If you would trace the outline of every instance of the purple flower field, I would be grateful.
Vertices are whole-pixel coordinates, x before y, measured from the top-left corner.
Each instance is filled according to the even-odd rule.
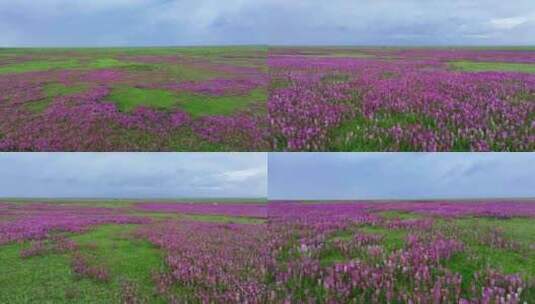
[[[0,151],[6,151],[534,151],[535,52],[527,50],[445,49],[401,49],[214,47],[210,48],[113,49],[82,50],[0,49]]]
[[[266,137],[265,106],[268,79],[264,68],[266,52],[263,48],[245,48],[179,49],[81,50],[71,51],[34,49],[25,51],[4,49],[0,53],[19,60],[0,62],[0,150],[8,151],[227,151],[267,150],[269,144]]]
[[[400,50],[390,49],[276,49],[271,51],[268,60],[272,84],[268,106],[274,147],[279,150],[306,151],[533,151],[535,147],[534,127],[535,69],[535,53],[530,51],[454,50],[410,49]]]
[[[268,204],[235,202],[145,202],[39,202],[0,202],[0,266],[8,271],[0,280],[0,301],[7,303],[22,299],[37,302],[52,300],[59,303],[95,301],[99,297],[106,297],[113,303],[530,303],[535,297],[535,204],[531,201],[349,202],[272,202]],[[48,286],[46,294],[35,293],[27,295],[25,287],[38,289],[36,284]],[[27,271],[35,271],[35,276],[26,276]]]
[[[273,235],[273,257],[277,262],[274,276],[276,301],[287,303],[521,303],[535,299],[533,286],[535,270],[532,266],[535,256],[532,236],[529,241],[520,236],[528,230],[533,236],[535,203],[531,202],[500,203],[454,202],[398,203],[316,203],[272,202],[269,208],[270,225]],[[514,260],[521,264],[513,271]],[[485,212],[487,207],[491,207],[492,212]]]

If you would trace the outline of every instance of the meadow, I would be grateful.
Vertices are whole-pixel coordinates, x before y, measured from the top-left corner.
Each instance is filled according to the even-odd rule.
[[[0,151],[534,151],[535,51],[531,48],[489,49],[485,48],[431,49],[320,47],[227,47],[45,49],[0,49]]]
[[[519,201],[337,202],[294,202],[224,201],[198,202],[86,201],[21,201],[5,200],[0,207],[0,303],[333,303],[532,303],[535,299],[535,203],[529,200]]]
[[[267,49],[262,47],[227,47],[193,48],[27,49],[0,49],[0,150],[17,151],[242,151],[267,149],[268,144],[265,137],[265,125],[267,90],[267,72],[265,66]]]
[[[268,59],[271,83],[270,98],[268,103],[272,135],[275,149],[295,151],[533,151],[535,147],[534,129],[535,125],[535,52],[531,49],[438,49],[424,48],[418,49],[374,48],[362,49],[334,48],[280,48],[271,50]]]
[[[264,263],[262,253],[266,244],[265,224],[267,215],[267,203],[259,201],[248,201],[176,202],[162,201],[145,203],[134,201],[49,201],[21,201],[0,203],[0,303],[166,303],[233,302],[254,296],[254,288],[262,283],[263,274],[258,267]]]
[[[270,204],[269,213],[270,223],[274,232],[272,253],[276,263],[274,275],[276,301],[286,303],[530,303],[535,302],[535,227],[534,223],[535,207],[534,202],[464,202],[452,201],[430,202],[343,202],[321,203],[274,202]]]

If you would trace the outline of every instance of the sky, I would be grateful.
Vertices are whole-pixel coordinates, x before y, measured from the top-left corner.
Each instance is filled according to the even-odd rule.
[[[447,198],[535,198],[535,153],[270,153],[268,159],[268,192],[270,200],[301,199],[315,200],[330,199],[423,199],[432,198],[436,199]]]
[[[16,0],[0,0],[0,47],[29,46],[146,46],[243,44],[340,45],[535,45],[535,6],[532,0],[383,0],[224,0]]]
[[[265,198],[267,194],[267,155],[262,153],[0,153],[0,197],[41,198],[187,198]]]

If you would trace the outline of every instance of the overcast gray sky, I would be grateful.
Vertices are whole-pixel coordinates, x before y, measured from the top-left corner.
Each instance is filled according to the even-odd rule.
[[[224,0],[17,0],[0,0],[0,46],[99,46],[233,44],[346,44],[369,45],[535,45],[535,6],[532,0],[394,0]]]
[[[535,153],[270,153],[268,159],[268,194],[270,199],[372,199],[475,198],[504,198],[508,197],[527,198],[535,198]]]
[[[100,197],[113,198],[173,198],[196,197],[202,198],[249,197],[267,197],[267,155],[263,153],[0,153],[0,197],[57,197],[96,198]]]

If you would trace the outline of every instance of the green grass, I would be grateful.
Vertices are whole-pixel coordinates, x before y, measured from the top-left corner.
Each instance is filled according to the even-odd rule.
[[[111,289],[120,290],[120,285],[122,280],[126,280],[137,282],[141,293],[154,301],[159,299],[154,292],[154,285],[151,279],[151,271],[164,269],[163,252],[151,244],[147,241],[133,238],[128,233],[135,229],[136,225],[104,225],[90,232],[72,237],[72,239],[82,246],[91,246],[90,254],[96,257],[99,262],[105,264],[109,270],[112,281],[110,285]]]
[[[45,57],[41,58],[18,63],[8,64],[10,65],[0,66],[0,74],[34,72],[39,71],[60,70],[83,69],[98,69],[113,68],[129,66],[131,63],[122,61],[112,58],[90,58],[86,60],[83,60],[79,57],[73,57],[67,60],[61,58],[68,57],[67,53],[65,56],[58,56],[47,58]]]
[[[140,106],[145,106],[160,109],[167,109],[175,107],[177,102],[176,96],[172,92],[158,89],[145,89],[129,87],[115,87],[112,91],[106,98],[108,100],[116,103],[120,111],[129,112]]]
[[[384,244],[384,247],[387,252],[403,248],[408,232],[402,229],[398,230],[389,230],[385,228],[378,227],[372,226],[367,226],[359,229],[359,231],[366,233],[383,235],[384,237],[382,244]]]
[[[342,254],[340,251],[333,247],[328,246],[327,248],[322,250],[320,256],[320,265],[323,267],[328,267],[335,264],[336,263],[341,263],[346,261],[346,259]]]
[[[157,64],[153,65],[156,69],[156,71],[160,71],[168,75],[168,81],[179,81],[192,80],[194,81],[205,80],[222,76],[221,74],[209,69],[204,69],[197,67],[181,64]]]
[[[423,216],[418,214],[409,212],[391,211],[386,211],[378,213],[383,217],[389,219],[398,218],[403,220],[412,219],[418,219],[423,217]]]
[[[514,72],[535,73],[535,64],[521,63],[492,62],[482,62],[462,61],[450,62],[450,66],[454,69],[465,71],[471,71],[475,72],[486,71],[510,71]]]
[[[476,271],[480,271],[489,268],[495,269],[507,274],[519,273],[524,275],[535,276],[535,266],[530,265],[533,261],[517,253],[506,250],[491,248],[487,246],[470,244],[467,249],[467,253],[461,254],[457,254],[455,258],[445,263],[451,270],[462,273],[464,278],[471,278]]]
[[[187,112],[193,117],[197,117],[209,115],[229,115],[240,109],[246,108],[250,103],[266,101],[266,93],[265,89],[255,89],[249,95],[239,96],[213,96],[197,94],[186,92],[177,93],[165,90],[157,89],[147,89],[128,87],[115,87],[106,99],[115,103],[119,109],[124,112],[129,112],[140,106],[145,106],[162,110],[173,109],[181,109]]]
[[[45,58],[0,66],[0,74],[34,72],[39,71],[80,69],[83,70],[106,69],[117,68],[132,71],[157,71],[168,74],[170,81],[185,80],[203,80],[212,78],[221,75],[208,69],[202,69],[197,67],[179,64],[148,64],[125,61],[118,60],[118,59],[105,57],[101,58],[96,57],[90,58],[81,58],[75,57],[67,60],[50,58],[49,60]]]
[[[58,60],[56,61],[52,60],[34,61],[30,61],[19,63],[11,64],[3,66],[0,66],[0,74],[13,74],[29,72],[40,71],[56,70],[61,69],[71,69],[78,68],[80,65],[77,59],[70,59],[68,60]]]
[[[109,68],[124,67],[129,65],[130,63],[117,60],[118,59],[110,58],[99,58],[95,60],[90,62],[87,66],[87,68],[94,69],[104,69]]]
[[[29,55],[34,58],[30,61],[0,66],[0,74],[7,73],[21,73],[35,71],[44,71],[56,69],[92,69],[115,68],[125,69],[131,71],[155,71],[167,74],[170,81],[187,80],[204,80],[216,77],[225,77],[225,74],[211,70],[209,67],[205,68],[189,64],[147,64],[118,59],[117,56],[181,56],[200,61],[218,64],[235,64],[239,66],[263,66],[267,55],[267,46],[212,46],[208,47],[162,47],[140,48],[6,48],[0,49],[0,56],[8,58],[14,58],[18,56]],[[71,58],[66,60],[63,58]]]
[[[102,62],[101,63],[100,67],[93,63],[92,68],[117,68],[131,72],[147,72],[148,73],[149,82],[151,73],[156,73],[157,76],[165,75],[166,82],[193,81],[197,81],[206,80],[218,77],[224,77],[225,75],[217,72],[208,68],[203,68],[189,64],[150,63],[133,62],[123,62],[115,60],[118,63],[114,63],[114,61]]]
[[[44,111],[50,104],[53,100],[54,97],[61,96],[65,96],[74,94],[82,92],[86,90],[88,86],[84,85],[66,86],[60,83],[48,83],[43,88],[43,92],[45,96],[43,99],[31,102],[26,104],[26,108],[32,112],[36,113],[40,113]]]
[[[96,299],[111,299],[116,298],[113,290],[111,290],[104,284],[97,283],[90,280],[74,280],[70,267],[70,259],[65,255],[50,255],[34,257],[26,260],[21,259],[19,256],[20,245],[15,244],[0,247],[0,268],[2,268],[2,274],[0,277],[0,303],[69,303],[68,291],[73,290],[77,295],[77,303],[90,303]]]
[[[51,83],[46,85],[45,85],[43,89],[45,95],[48,97],[63,96],[70,95],[83,92],[87,89],[87,85],[79,84],[81,85],[67,86],[60,83]]]
[[[504,249],[492,248],[487,245],[480,244],[475,240],[466,239],[464,242],[466,246],[465,253],[456,255],[451,259],[445,262],[445,266],[454,271],[463,275],[463,289],[469,289],[473,280],[474,273],[489,268],[494,269],[506,274],[519,274],[525,278],[529,278],[533,279],[535,276],[535,252],[529,250],[527,254]],[[504,235],[527,247],[535,242],[535,226],[530,219],[522,219],[518,218],[512,219],[471,218],[462,218],[454,222],[465,231],[477,231],[481,229],[492,228],[500,228],[504,230]],[[535,288],[532,286],[526,290],[526,294],[535,296]]]
[[[84,234],[72,236],[72,239],[80,244],[82,253],[93,257],[108,268],[111,279],[111,283],[102,283],[87,279],[76,279],[70,269],[70,254],[51,254],[23,259],[19,256],[21,244],[15,244],[0,246],[0,265],[2,272],[0,279],[0,303],[119,303],[121,289],[120,284],[124,279],[138,283],[141,295],[156,303],[163,303],[162,299],[154,295],[153,286],[150,276],[151,270],[158,270],[163,266],[162,252],[146,241],[136,240],[128,237],[124,234],[136,227],[132,225],[104,225]]]
[[[189,113],[194,117],[197,117],[209,115],[229,115],[239,110],[247,108],[250,104],[260,102],[265,102],[267,98],[267,93],[265,88],[256,88],[247,95],[233,96],[211,96],[195,94],[184,92],[178,94],[178,107]]]
[[[508,250],[492,248],[488,246],[478,244],[472,241],[467,241],[470,250],[476,257],[480,257],[478,263],[498,268],[506,273],[521,273],[535,278],[535,252],[529,249],[526,254],[522,254]],[[455,224],[465,231],[474,231],[500,228],[503,232],[504,236],[528,248],[530,245],[535,244],[535,226],[532,219],[526,218],[499,219],[493,218],[477,218],[469,217],[456,220]]]
[[[504,219],[488,218],[480,218],[468,217],[457,220],[456,223],[461,227],[465,229],[473,229],[474,227],[491,228],[496,228],[498,227],[504,230],[504,234],[508,237],[528,245],[535,244],[535,225],[532,220],[521,218]]]
[[[51,98],[46,98],[37,101],[33,101],[25,105],[26,109],[34,113],[41,113],[45,111],[48,107],[51,104],[52,100]]]
[[[333,140],[331,146],[328,150],[333,151],[383,151],[388,147],[393,144],[392,138],[368,138],[368,129],[372,127],[377,126],[381,128],[388,129],[398,125],[403,128],[405,126],[419,124],[431,129],[436,125],[433,120],[427,117],[413,113],[390,113],[378,112],[372,120],[359,114],[353,119],[343,122],[339,127],[332,131],[332,136]],[[400,151],[413,151],[412,146],[400,143]]]

